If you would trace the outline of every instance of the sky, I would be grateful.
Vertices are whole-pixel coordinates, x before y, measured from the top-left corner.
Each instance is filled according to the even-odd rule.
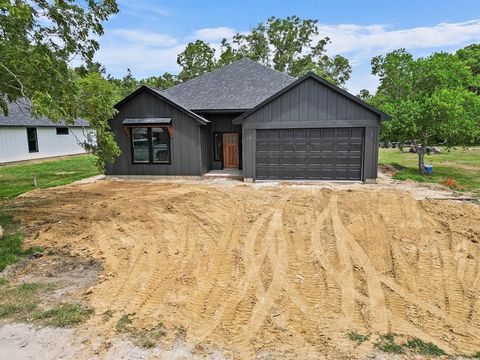
[[[171,0],[165,1],[143,0],[117,0],[121,11],[105,23],[105,34],[100,39],[100,48],[95,58],[107,67],[107,72],[117,77],[123,77],[129,67],[135,77],[140,78],[162,74],[166,71],[176,74],[180,71],[175,59],[189,42],[201,39],[218,48],[222,37],[230,38],[237,32],[245,32],[272,16],[281,17],[296,15],[303,19],[317,19],[321,38],[328,36],[332,42],[327,48],[329,56],[339,54],[348,58],[352,67],[351,79],[346,84],[348,90],[355,95],[363,87],[375,92],[379,80],[371,74],[370,61],[372,57],[399,48],[405,48],[417,57],[424,56],[436,51],[452,52],[471,43],[480,42],[480,0],[358,0],[354,1],[292,0],[253,0],[221,1]]]

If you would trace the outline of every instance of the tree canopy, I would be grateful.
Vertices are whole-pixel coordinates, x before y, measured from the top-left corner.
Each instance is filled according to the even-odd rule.
[[[338,55],[328,57],[326,47],[331,41],[328,37],[319,37],[319,32],[316,20],[302,19],[296,16],[290,16],[285,18],[270,17],[266,22],[261,22],[246,33],[236,33],[230,43],[223,38],[220,49],[220,54],[216,55],[216,51],[211,45],[200,40],[188,44],[185,50],[178,55],[177,62],[182,68],[179,77],[180,81],[185,81],[240,59],[246,57],[282,72],[298,77],[302,76],[309,72],[313,72],[342,87],[350,77],[351,67],[348,61],[345,57]]]
[[[372,74],[377,75],[380,81],[376,94],[370,101],[392,115],[392,121],[384,123],[382,134],[382,139],[404,142],[412,142],[416,148],[419,156],[419,169],[420,173],[425,173],[424,158],[426,147],[434,142],[442,141],[447,146],[472,144],[479,140],[480,132],[480,98],[475,91],[478,81],[474,70],[476,65],[471,62],[471,57],[462,55],[466,51],[474,50],[474,47],[464,49],[455,54],[451,54],[442,52],[433,54],[427,57],[415,59],[404,49],[395,50],[383,56],[377,56],[372,59]]]
[[[108,82],[102,79],[91,76],[81,77],[69,67],[73,59],[87,64],[91,62],[99,45],[96,38],[103,34],[103,22],[118,11],[115,0],[90,1],[80,4],[73,0],[54,1],[34,0],[17,0],[13,1],[0,1],[0,110],[8,116],[8,104],[26,98],[31,100],[33,114],[47,117],[55,121],[64,121],[69,125],[78,117],[86,118],[97,132],[98,147],[90,149],[101,157],[108,155],[102,160],[111,161],[113,156],[119,152],[110,132],[104,130],[106,122],[114,113],[113,100]],[[108,151],[99,148],[109,147]]]

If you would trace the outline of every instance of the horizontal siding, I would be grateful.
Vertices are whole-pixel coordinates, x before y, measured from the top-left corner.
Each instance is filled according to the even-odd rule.
[[[78,141],[82,142],[87,140],[87,132],[95,133],[92,129],[88,128],[84,129],[80,128],[70,128],[69,135],[56,135],[56,127],[37,127],[38,151],[30,154],[28,150],[27,133],[26,127],[0,127],[0,163],[19,161],[34,159],[86,153]]]
[[[202,175],[201,140],[200,128],[201,126],[198,122],[179,110],[151,94],[146,92],[142,92],[120,107],[118,114],[110,121],[111,128],[122,153],[113,164],[107,164],[106,169],[106,173],[110,175],[164,175],[187,176],[197,176]],[[122,121],[128,117],[168,117],[172,118],[173,134],[171,140],[171,164],[133,164],[131,154],[131,142],[122,125]]]

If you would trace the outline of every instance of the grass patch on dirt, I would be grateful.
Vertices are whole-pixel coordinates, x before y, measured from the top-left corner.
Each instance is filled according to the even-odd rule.
[[[37,253],[42,253],[43,249],[40,247],[32,247],[25,249],[22,247],[23,239],[23,235],[17,231],[19,225],[13,221],[11,213],[6,210],[6,207],[2,207],[0,203],[0,225],[4,230],[4,235],[0,242],[0,271],[4,270],[6,266],[17,262],[24,257]]]
[[[134,344],[138,346],[146,349],[155,347],[161,339],[167,335],[167,330],[163,323],[159,322],[156,326],[146,329],[137,329],[133,324],[134,321],[133,316],[136,314],[125,314],[117,321],[116,328],[117,332],[122,333],[128,333],[131,337]],[[183,331],[186,336],[186,329]]]
[[[0,289],[0,319],[5,318],[11,318],[19,320],[28,320],[38,308],[41,301],[40,295],[44,292],[51,288],[51,286],[38,283],[26,283],[16,286],[4,284]]]
[[[411,338],[406,341],[402,342],[396,341],[397,334],[391,333],[387,333],[379,336],[378,340],[373,344],[376,348],[386,353],[399,354],[403,354],[407,351],[415,354],[429,356],[431,357],[447,355],[447,353],[436,345],[430,342],[425,342],[418,338]]]
[[[347,335],[350,340],[359,344],[369,340],[370,336],[371,335],[365,335],[357,333],[357,332],[352,331],[347,334]]]
[[[436,356],[446,355],[446,352],[434,344],[430,342],[425,343],[425,342],[420,339],[416,338],[411,339],[406,342],[405,346],[410,349],[411,349],[416,353],[421,355]]]
[[[380,335],[379,339],[374,343],[374,346],[385,353],[402,354],[405,352],[404,346],[395,342],[395,339],[396,335],[392,333],[386,333],[388,334],[384,334]]]
[[[93,309],[76,303],[65,303],[59,304],[49,309],[41,309],[42,300],[48,293],[56,288],[54,284],[32,283],[26,283],[19,285],[12,285],[5,281],[0,288],[0,319],[8,318],[19,321],[34,322],[49,326],[64,327],[76,325],[88,320],[93,314]]]
[[[56,306],[50,309],[34,314],[33,319],[36,320],[40,320],[44,324],[49,326],[62,327],[67,327],[77,325],[84,322],[90,318],[94,313],[93,308],[89,307],[76,303],[64,303]]]
[[[39,162],[31,162],[0,166],[0,200],[10,198],[35,189],[33,182],[33,173],[35,173],[37,184],[37,188],[45,188],[67,184],[80,179],[100,174],[99,169],[95,167],[95,158],[91,155],[80,155],[67,158],[57,159],[52,159]]]
[[[425,155],[425,163],[433,165],[433,175],[425,176],[418,174],[418,155],[406,152],[402,152],[397,149],[380,149],[379,158],[379,164],[388,166],[396,169],[396,173],[393,177],[399,180],[411,180],[419,182],[425,182],[443,184],[447,184],[447,178],[451,178],[453,181],[452,189],[463,191],[472,191],[480,194],[480,178],[478,175],[480,171],[480,148],[476,147],[467,151],[460,149],[452,149],[449,151],[443,148],[441,154],[431,155]]]

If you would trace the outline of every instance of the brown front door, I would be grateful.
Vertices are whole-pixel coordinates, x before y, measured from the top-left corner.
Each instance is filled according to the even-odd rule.
[[[224,165],[223,163],[224,168],[239,168],[239,155],[238,134],[236,133],[223,133],[223,159]]]

